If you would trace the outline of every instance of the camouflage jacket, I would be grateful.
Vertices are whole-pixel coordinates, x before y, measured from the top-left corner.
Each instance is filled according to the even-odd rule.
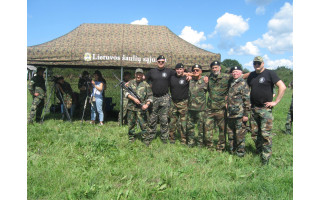
[[[223,109],[225,106],[225,97],[227,96],[228,90],[228,82],[230,78],[231,77],[227,74],[221,73],[216,77],[211,73],[209,77],[208,88],[209,96],[207,105],[208,109]]]
[[[230,118],[236,118],[246,116],[248,117],[248,114],[250,110],[251,105],[250,102],[250,91],[249,86],[248,86],[246,81],[241,77],[235,80],[233,79],[232,78],[229,82],[229,90],[227,100],[227,116]]]
[[[204,111],[206,108],[206,94],[208,87],[208,83],[206,83],[204,82],[204,78],[203,76],[198,80],[193,80],[195,79],[190,80],[189,87],[189,93],[188,106],[188,110],[199,111]]]
[[[148,100],[150,102],[152,102],[153,101],[152,92],[150,85],[145,81],[143,81],[139,83],[136,82],[136,80],[132,80],[128,82],[128,87],[130,87],[135,91],[142,101],[141,104],[146,104]],[[138,107],[137,106],[131,99],[128,99],[128,103],[127,108],[128,110],[139,111],[142,109]],[[127,98],[128,98],[129,92],[126,91],[125,96]]]
[[[45,96],[46,91],[45,82],[44,78],[41,76],[37,76],[37,75],[33,77],[30,81],[28,85],[28,89],[33,96],[35,92],[36,93],[40,93],[39,94],[38,98],[43,99]]]

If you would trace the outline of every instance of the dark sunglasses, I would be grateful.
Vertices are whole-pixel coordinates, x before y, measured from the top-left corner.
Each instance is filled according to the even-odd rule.
[[[194,72],[200,72],[200,69],[193,69],[195,70],[191,70]]]
[[[157,61],[158,63],[162,64],[166,61]]]
[[[261,62],[257,61],[255,61],[254,60],[253,65],[261,65]]]

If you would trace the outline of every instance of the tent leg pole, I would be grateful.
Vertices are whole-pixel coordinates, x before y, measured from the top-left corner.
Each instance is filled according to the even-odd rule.
[[[120,88],[120,126],[124,125],[123,124],[123,91],[121,87]],[[121,67],[121,81],[123,81],[123,67]]]

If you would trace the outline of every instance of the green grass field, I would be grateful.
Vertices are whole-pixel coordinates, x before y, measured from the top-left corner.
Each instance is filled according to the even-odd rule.
[[[202,148],[189,148],[178,143],[164,145],[158,137],[148,148],[138,140],[133,143],[129,143],[127,135],[127,126],[119,127],[117,122],[108,120],[104,126],[95,126],[87,123],[81,124],[80,120],[71,123],[50,117],[42,124],[27,125],[27,152],[28,160],[27,169],[28,199],[184,199],[293,199],[293,135],[284,135],[284,128],[287,114],[291,100],[292,90],[287,89],[282,101],[274,108],[273,153],[269,165],[265,166],[261,165],[259,156],[255,154],[255,146],[248,133],[246,137],[246,149],[247,153],[244,158],[239,158],[226,152],[220,153]],[[28,95],[28,112],[33,99]],[[215,144],[218,138],[217,133],[214,133]]]

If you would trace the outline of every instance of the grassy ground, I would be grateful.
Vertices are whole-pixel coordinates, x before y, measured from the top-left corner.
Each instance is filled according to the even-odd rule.
[[[291,99],[292,91],[288,89],[284,97],[274,110],[273,149],[273,154],[268,166],[262,166],[259,156],[255,154],[255,146],[248,133],[246,137],[246,147],[247,153],[244,158],[239,158],[228,153],[220,153],[202,148],[189,148],[178,143],[163,145],[158,138],[148,148],[138,140],[130,144],[127,137],[127,126],[119,127],[116,121],[109,121],[103,126],[95,126],[87,123],[81,124],[81,121],[67,122],[50,117],[42,124],[28,125],[27,147],[28,165],[28,199],[185,199],[293,199],[293,135],[283,135],[285,122]],[[28,95],[28,112],[31,104],[32,98]],[[217,132],[213,136],[217,144]]]

